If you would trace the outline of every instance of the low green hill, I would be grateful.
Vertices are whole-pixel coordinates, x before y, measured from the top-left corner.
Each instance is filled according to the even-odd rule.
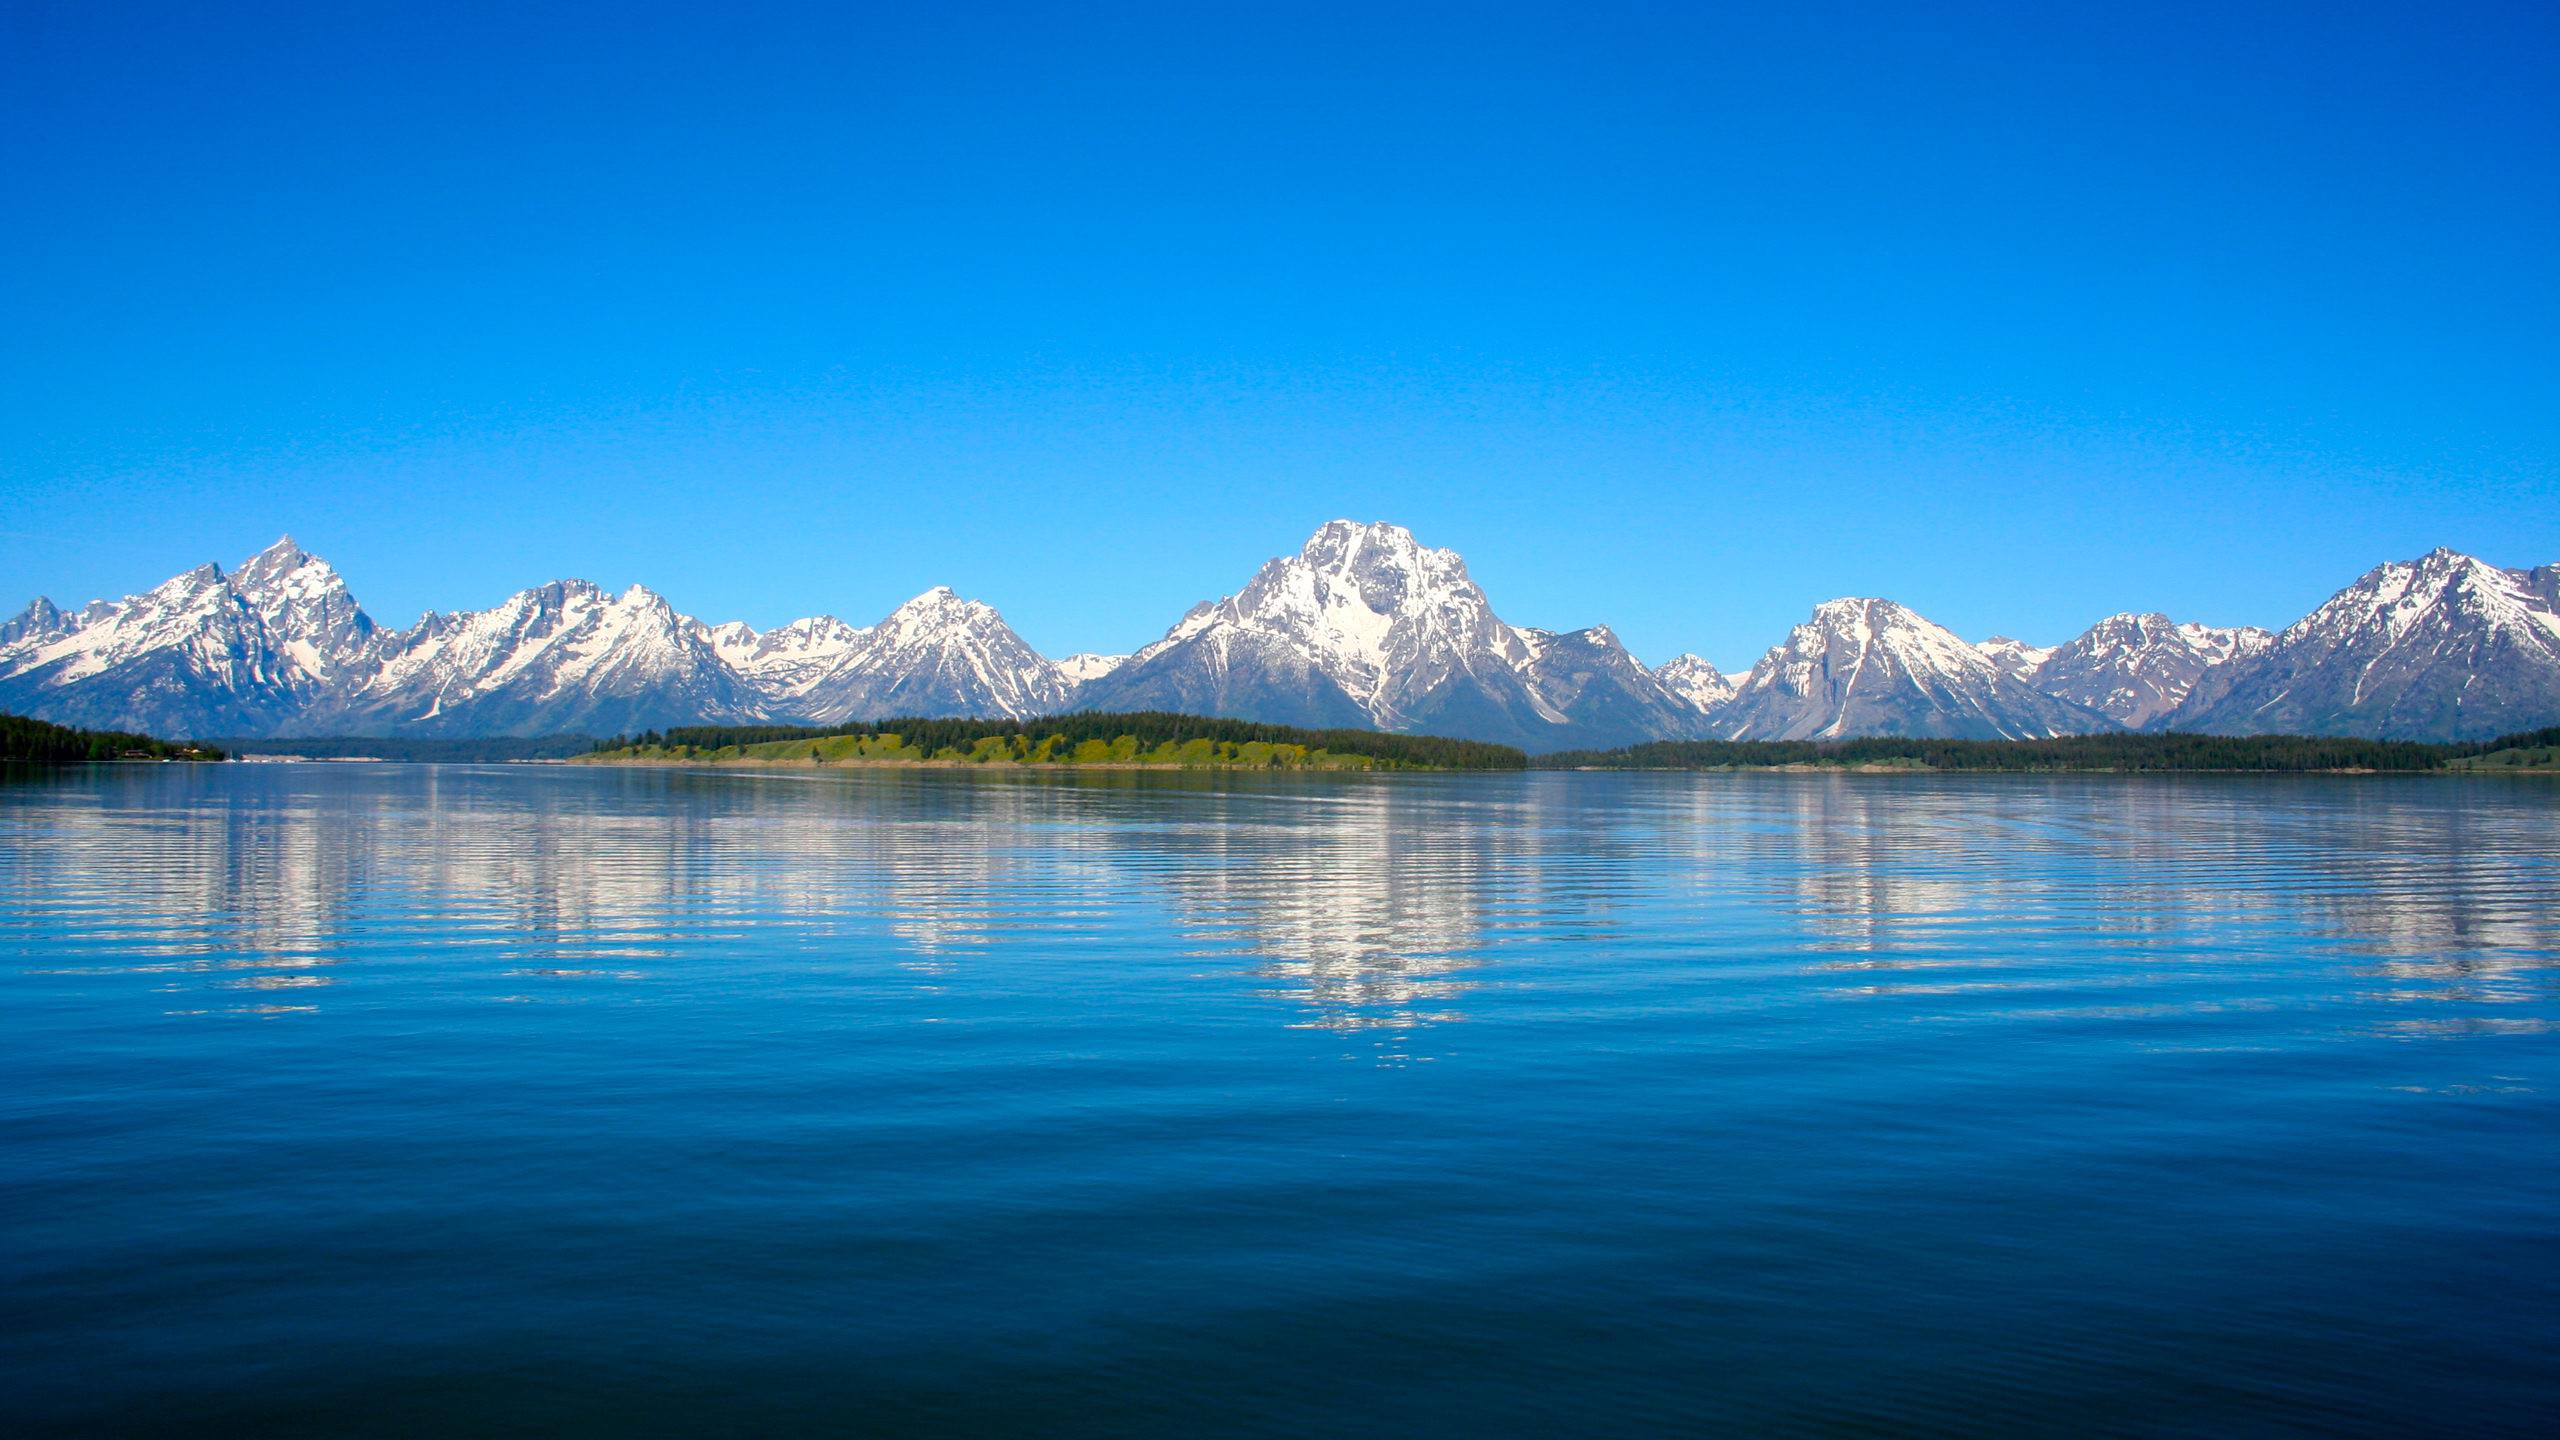
[[[605,740],[582,760],[601,763],[904,764],[1343,770],[1517,770],[1528,762],[1518,749],[1481,742],[1358,730],[1318,730],[1164,712],[1071,714],[1027,720],[895,719],[830,727],[748,726],[683,727]]]

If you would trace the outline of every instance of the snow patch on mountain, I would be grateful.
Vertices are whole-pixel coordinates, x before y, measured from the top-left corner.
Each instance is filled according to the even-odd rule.
[[[1978,644],[1975,648],[2000,669],[2014,678],[2025,680],[2053,655],[2056,647],[2037,647],[2009,637],[1996,635]]]
[[[1704,715],[1713,713],[1731,700],[1738,690],[1741,678],[1721,672],[1703,658],[1693,653],[1683,653],[1654,670],[1654,678],[1668,691]]]
[[[1132,657],[1128,654],[1106,654],[1091,652],[1081,652],[1066,657],[1056,662],[1059,672],[1070,684],[1081,685],[1101,678],[1113,672]]]
[[[2159,613],[2123,613],[2105,618],[2065,645],[2052,649],[2027,677],[2037,689],[2107,715],[2118,724],[2133,729],[2152,728],[2182,705],[2204,675],[2213,668],[2263,652],[2274,640],[2269,632],[2253,627],[2214,627],[2192,622],[2176,622]]]
[[[1334,520],[1318,528],[1295,555],[1273,558],[1235,595],[1196,606],[1161,637],[1077,692],[1078,705],[1103,709],[1176,709],[1318,726],[1349,725],[1469,736],[1543,748],[1657,738],[1695,728],[1695,708],[1671,696],[1603,627],[1564,633],[1517,629],[1501,621],[1455,551],[1424,546],[1400,525]]]
[[[1839,739],[1881,734],[2008,739],[2112,729],[2102,716],[2035,691],[1955,634],[1890,600],[1856,596],[1824,602],[1778,646],[1766,654],[1712,721],[1718,735],[1734,739]]]
[[[2510,571],[2444,547],[2417,559],[2377,566],[2279,634],[2260,652],[2211,671],[2167,722],[2173,728],[2232,733],[2324,733],[2396,738],[2488,738],[2553,722],[2560,714],[2560,565]]]

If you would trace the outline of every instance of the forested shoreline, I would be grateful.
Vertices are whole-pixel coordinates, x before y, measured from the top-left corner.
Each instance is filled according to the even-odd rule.
[[[171,761],[217,761],[226,758],[222,749],[205,743],[170,741],[132,732],[86,730],[11,714],[0,714],[0,764],[68,765],[126,760]]]
[[[904,718],[821,727],[764,725],[680,727],[602,740],[583,761],[608,763],[923,764],[1347,770],[1520,770],[1529,758],[1514,747],[1468,740],[1353,729],[1322,730],[1168,712],[1078,712],[1029,720]]]
[[[1530,756],[1513,747],[1463,739],[1351,729],[1321,730],[1170,712],[1078,713],[1024,720],[913,717],[825,726],[761,725],[683,726],[594,740],[578,735],[487,741],[405,741],[360,737],[262,741],[176,741],[130,732],[89,730],[0,713],[0,764],[75,764],[122,760],[222,760],[232,753],[472,762],[573,759],[585,763],[1010,766],[1334,770],[1846,770],[1969,773],[2560,773],[2560,725],[2476,742],[2439,743],[2318,736],[2224,736],[2180,733],[2083,735],[2004,741],[1885,736],[1823,741],[1666,741],[1608,750],[1573,750]]]
[[[1998,741],[1876,736],[1835,741],[1667,741],[1603,751],[1564,751],[1534,757],[1533,768],[1565,770],[1898,769],[1962,772],[2234,773],[2418,773],[2451,770],[2527,770],[2553,768],[2560,745],[2560,726],[2483,741],[2440,743],[2312,736],[2227,736],[2192,734],[2104,734]]]

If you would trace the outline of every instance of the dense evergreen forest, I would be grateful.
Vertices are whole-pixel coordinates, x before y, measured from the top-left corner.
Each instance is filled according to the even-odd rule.
[[[225,752],[209,744],[166,741],[135,733],[85,730],[14,715],[0,714],[0,763],[33,764],[75,764],[126,759],[177,760],[222,760]]]
[[[1098,764],[1241,768],[1514,770],[1526,767],[1528,757],[1515,748],[1483,742],[1362,730],[1321,730],[1163,712],[1077,713],[1028,720],[903,718],[825,727],[759,726],[696,726],[617,737],[597,743],[594,758],[661,760],[815,762],[895,761],[994,764]]]
[[[1897,767],[1953,771],[2225,772],[2272,773],[2338,771],[2415,772],[2514,767],[2480,763],[2490,756],[2523,754],[2560,744],[2560,726],[2487,741],[2445,744],[2333,737],[2172,734],[2101,734],[2012,741],[1879,737],[1834,741],[1669,741],[1605,751],[1565,751],[1536,757],[1534,766],[1553,769],[1714,769],[1778,767]]]

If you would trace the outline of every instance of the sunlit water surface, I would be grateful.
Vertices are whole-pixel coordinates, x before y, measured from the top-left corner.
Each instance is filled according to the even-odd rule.
[[[2560,785],[2435,779],[1519,775],[1317,779],[238,765],[120,768],[0,783],[0,1416],[15,1433],[1373,1434],[2542,1432],[2560,1400]]]

